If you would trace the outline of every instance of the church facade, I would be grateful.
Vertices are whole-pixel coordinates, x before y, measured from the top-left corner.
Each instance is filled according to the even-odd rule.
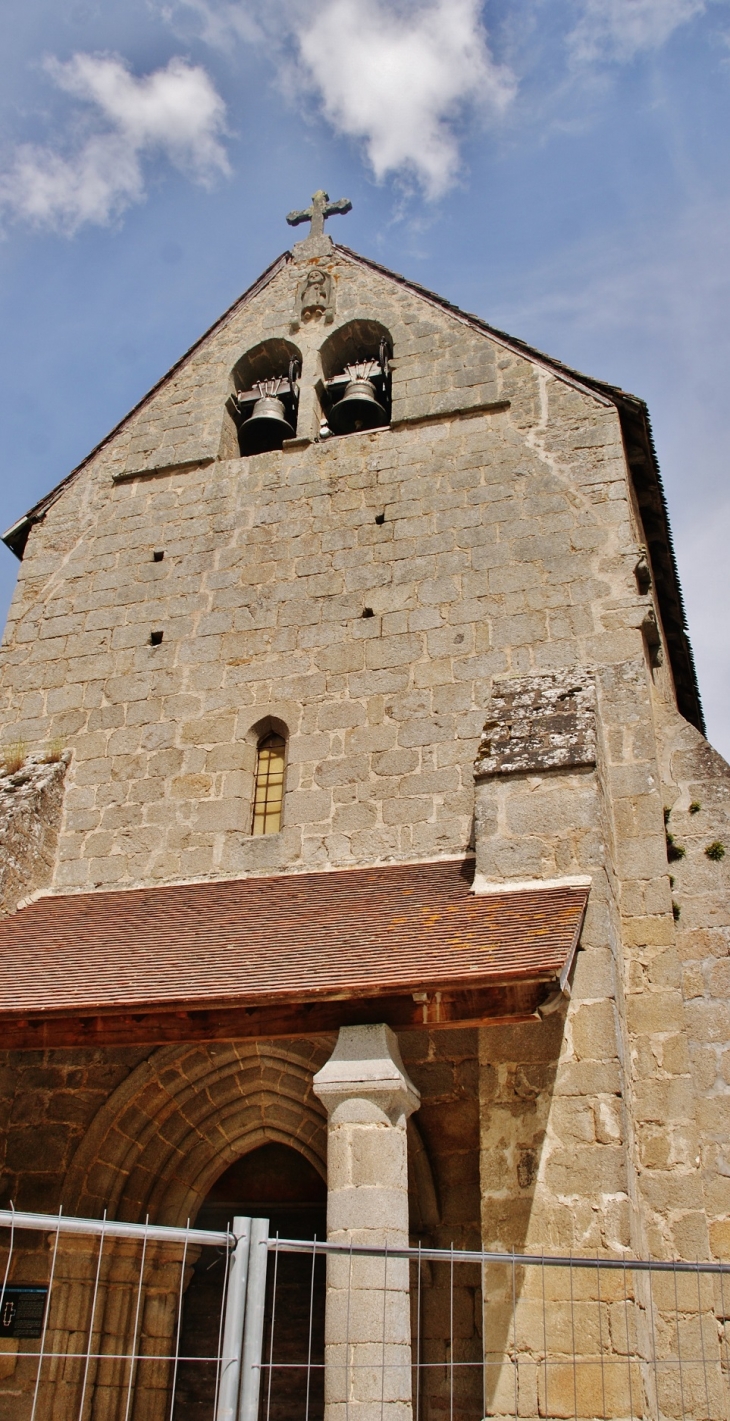
[[[172,1224],[207,1216],[225,1178],[231,1204],[284,1209],[281,1178],[301,1179],[285,1207],[329,1212],[329,1236],[476,1249],[722,1260],[730,1258],[729,767],[707,743],[649,417],[641,400],[569,369],[331,240],[313,221],[313,234],[279,258],[76,471],[4,536],[22,563],[0,657],[1,908],[2,1207]],[[456,1310],[464,1359],[481,1357],[484,1333],[499,1334],[502,1302],[480,1303],[479,1278],[459,1285]],[[463,1371],[454,1403],[460,1417],[511,1414],[496,1372],[489,1396]],[[31,1415],[21,1360],[0,1356],[0,1418]],[[431,1305],[433,1356],[445,1358],[453,1319],[435,1280]],[[58,1377],[48,1388],[48,1416],[76,1415],[78,1379]],[[431,1421],[455,1408],[437,1368],[419,1403]],[[518,1404],[522,1416],[575,1414],[546,1408],[534,1380]],[[88,1416],[125,1415],[111,1389],[99,1389]],[[163,1418],[167,1379],[132,1414]],[[620,1395],[575,1415],[629,1415]],[[330,1421],[346,1413],[345,1399],[330,1396]],[[246,1195],[246,1159],[260,1183]],[[404,1396],[389,1414],[412,1415]]]

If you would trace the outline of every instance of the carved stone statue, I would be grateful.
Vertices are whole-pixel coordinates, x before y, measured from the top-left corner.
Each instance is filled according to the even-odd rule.
[[[332,278],[328,272],[317,266],[312,266],[298,285],[292,330],[297,330],[302,323],[306,324],[314,320],[323,320],[325,324],[330,324],[334,317],[335,308]]]

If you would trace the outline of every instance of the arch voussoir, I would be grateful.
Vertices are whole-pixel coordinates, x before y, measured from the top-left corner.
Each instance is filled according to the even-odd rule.
[[[99,1111],[69,1168],[64,1187],[64,1208],[74,1214],[99,1216],[106,1207],[109,1217],[136,1219],[149,1215],[151,1221],[175,1224],[194,1219],[200,1204],[218,1175],[238,1158],[270,1140],[297,1148],[323,1176],[326,1172],[326,1132],[324,1112],[311,1087],[312,1075],[327,1054],[327,1043],[272,1042],[232,1043],[160,1048],[130,1074]]]

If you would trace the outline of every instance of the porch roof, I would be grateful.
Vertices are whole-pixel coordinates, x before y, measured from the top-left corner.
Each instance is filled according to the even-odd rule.
[[[322,872],[41,897],[0,922],[0,1035],[5,1048],[154,1043],[177,1040],[309,1034],[380,1019],[399,1029],[529,1019],[565,980],[578,942],[589,890],[585,885],[530,887],[481,896],[470,892],[475,862],[467,858]]]

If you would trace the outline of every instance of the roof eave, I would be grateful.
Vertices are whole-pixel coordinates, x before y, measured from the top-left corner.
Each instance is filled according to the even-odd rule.
[[[34,518],[30,514],[26,514],[2,534],[1,540],[18,559],[22,561],[26,545],[34,522],[39,521],[38,517]]]

